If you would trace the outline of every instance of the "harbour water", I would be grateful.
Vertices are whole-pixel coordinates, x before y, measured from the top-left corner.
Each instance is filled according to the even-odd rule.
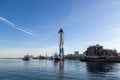
[[[0,59],[0,80],[120,80],[120,63],[100,63],[94,62],[81,62],[77,60],[66,60],[63,62],[55,62],[51,60],[36,60],[24,61],[20,59]]]

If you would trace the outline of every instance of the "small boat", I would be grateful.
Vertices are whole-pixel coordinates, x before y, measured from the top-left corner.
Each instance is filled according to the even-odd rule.
[[[57,56],[59,57],[55,57],[54,60],[57,61],[64,61],[64,57]]]
[[[30,59],[29,55],[25,55],[23,59],[21,60],[26,60],[26,61],[30,60]]]
[[[58,57],[53,59],[55,60],[56,61],[62,60]]]
[[[64,61],[64,56],[61,56],[57,54],[57,51],[54,55],[53,59],[56,61]]]

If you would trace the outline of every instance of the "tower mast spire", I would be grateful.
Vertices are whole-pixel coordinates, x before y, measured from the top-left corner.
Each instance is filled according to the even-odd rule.
[[[63,21],[62,19],[61,27],[63,30]]]

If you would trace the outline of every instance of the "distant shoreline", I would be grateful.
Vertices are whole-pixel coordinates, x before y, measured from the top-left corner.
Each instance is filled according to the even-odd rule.
[[[23,59],[21,58],[0,58],[1,59]]]

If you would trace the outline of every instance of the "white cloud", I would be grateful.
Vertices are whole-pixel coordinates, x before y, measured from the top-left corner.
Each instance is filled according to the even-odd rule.
[[[12,27],[18,30],[30,35],[35,36],[30,30],[25,29],[20,26],[17,25],[6,19],[2,17],[0,17],[0,20],[6,23]]]

